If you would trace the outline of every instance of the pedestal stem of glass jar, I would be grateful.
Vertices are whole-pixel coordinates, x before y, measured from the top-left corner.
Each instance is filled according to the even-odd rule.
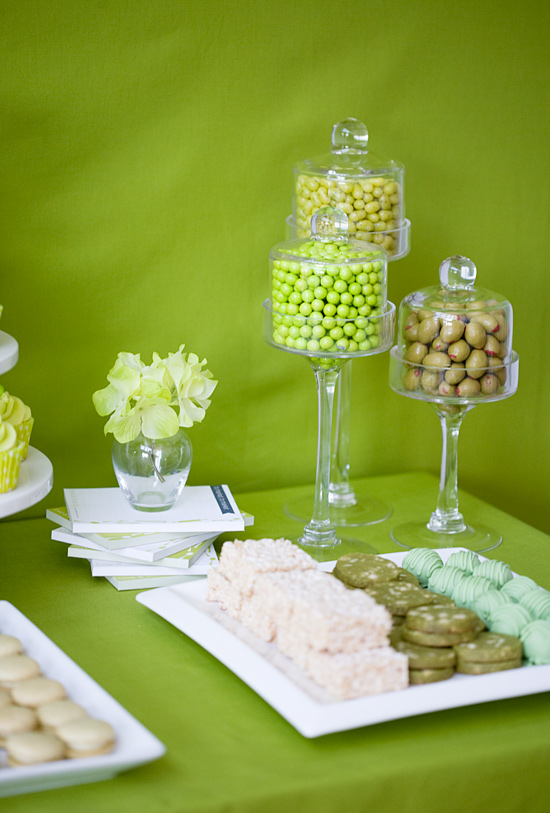
[[[433,404],[440,419],[442,431],[442,450],[440,484],[436,510],[432,514],[428,524],[428,529],[435,532],[452,534],[466,531],[466,526],[463,517],[459,510],[458,489],[458,443],[459,433],[463,418],[471,406],[445,407]]]
[[[352,369],[351,360],[344,364],[338,380],[336,400],[337,404],[335,419],[334,440],[332,448],[329,493],[329,500],[330,504],[340,508],[344,508],[356,505],[357,501],[353,488],[349,482],[350,456],[350,423],[351,379]]]
[[[312,519],[307,523],[299,540],[302,545],[317,547],[332,547],[338,544],[335,528],[331,523],[329,511],[329,495],[331,452],[332,419],[335,388],[341,368],[344,363],[343,359],[331,361],[330,367],[326,364],[326,360],[310,359],[316,381],[318,397],[318,436],[315,493]]]

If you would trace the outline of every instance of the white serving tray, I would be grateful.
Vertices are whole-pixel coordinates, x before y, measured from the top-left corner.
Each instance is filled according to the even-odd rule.
[[[264,699],[304,736],[309,738],[421,714],[519,696],[550,691],[550,665],[524,667],[480,676],[455,674],[451,679],[425,685],[411,686],[406,689],[354,700],[335,701],[308,681],[296,666],[279,653],[275,645],[261,642],[240,624],[229,618],[211,602],[206,602],[206,580],[198,581],[152,590],[136,595],[137,600],[167,620],[202,646],[230,669]],[[406,552],[402,552],[383,555],[400,566]],[[440,549],[439,553],[444,561],[454,549]],[[322,564],[323,569],[332,570],[333,562]]]
[[[114,751],[107,755],[60,761],[25,767],[0,767],[0,798],[15,795],[111,779],[122,771],[153,761],[165,753],[165,746],[73,661],[27,618],[7,601],[0,601],[0,632],[15,636],[21,640],[26,654],[35,659],[40,665],[44,675],[60,681],[66,689],[68,697],[83,706],[90,715],[110,722],[116,732],[116,745]],[[5,756],[5,751],[0,748],[0,763]]]

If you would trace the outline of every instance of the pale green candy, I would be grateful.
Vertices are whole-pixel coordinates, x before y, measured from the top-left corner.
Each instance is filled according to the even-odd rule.
[[[550,621],[538,619],[530,623],[524,627],[520,636],[523,646],[524,652],[524,656],[529,664],[534,665],[550,664]]]
[[[501,588],[504,584],[513,579],[513,575],[510,566],[503,562],[496,560],[484,560],[477,565],[474,570],[474,575],[484,576],[489,579],[495,584],[497,588]]]
[[[429,579],[435,570],[443,567],[442,559],[436,551],[426,548],[417,548],[409,551],[404,558],[402,563],[402,567],[414,574],[418,578],[420,585],[427,587]]]
[[[537,583],[531,578],[524,576],[517,576],[503,585],[500,592],[504,594],[514,602],[519,602],[525,595],[533,590],[539,589]]]
[[[493,587],[493,588],[479,596],[473,601],[470,607],[483,621],[487,625],[492,612],[504,605],[509,603],[513,603],[510,597],[504,595],[502,590],[500,591]]]
[[[428,581],[428,590],[445,595],[454,599],[453,595],[458,582],[466,578],[465,574],[460,568],[452,567],[442,567],[433,571]]]
[[[541,588],[526,593],[520,600],[519,605],[528,610],[535,619],[550,620],[550,592]]]
[[[464,571],[467,575],[471,575],[475,567],[479,562],[479,556],[474,552],[467,550],[459,550],[452,553],[446,561],[445,566],[450,566],[457,567]]]
[[[495,609],[491,614],[488,621],[488,626],[491,631],[519,637],[522,631],[528,624],[532,622],[533,618],[529,612],[518,604],[509,603]]]
[[[471,576],[464,575],[462,579],[458,580],[452,592],[452,597],[457,605],[473,609],[472,604],[476,598],[490,591],[498,592],[493,582],[487,578],[475,575]]]

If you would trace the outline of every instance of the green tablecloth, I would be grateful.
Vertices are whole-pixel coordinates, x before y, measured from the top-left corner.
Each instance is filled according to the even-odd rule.
[[[304,738],[232,673],[181,632],[135,601],[135,592],[119,593],[103,579],[92,579],[87,562],[66,558],[66,545],[50,540],[52,524],[44,519],[1,522],[1,596],[15,605],[167,746],[167,754],[158,761],[105,782],[11,798],[0,801],[1,811],[123,811],[206,813],[291,811],[311,812],[405,811],[547,811],[550,789],[550,696],[541,694],[413,717],[310,740]],[[507,561],[515,571],[531,576],[550,589],[550,538],[469,494],[461,494],[461,508],[469,521],[477,518],[503,531],[504,543],[486,556]],[[428,474],[406,474],[357,481],[371,496],[391,502],[394,516],[376,527],[351,529],[348,534],[374,545],[381,553],[396,549],[388,534],[393,523],[408,519],[426,519],[435,504],[437,480]],[[283,515],[283,502],[304,492],[303,488],[237,495],[240,508],[256,515],[255,527],[240,537],[293,536],[301,527]]]

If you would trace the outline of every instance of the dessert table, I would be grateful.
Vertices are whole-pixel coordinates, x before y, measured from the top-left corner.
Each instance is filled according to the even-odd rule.
[[[167,746],[163,758],[107,781],[7,798],[0,803],[7,813],[65,810],[170,813],[272,812],[286,810],[305,812],[412,811],[546,811],[550,792],[550,693],[525,696],[410,717],[312,739],[304,738],[249,687],[192,640],[135,600],[136,592],[118,592],[105,580],[91,578],[88,562],[67,558],[66,546],[49,538],[53,525],[47,519],[13,520],[0,522],[1,557],[0,597],[14,604],[111,695]],[[485,556],[507,561],[515,572],[533,577],[542,587],[550,588],[550,537],[467,493],[460,492],[461,508],[470,521],[481,520],[503,531],[503,543]],[[429,516],[438,480],[427,473],[408,473],[353,481],[395,509],[389,520],[374,526],[347,529],[347,535],[369,543],[382,553],[396,550],[389,534],[392,524]],[[254,514],[256,523],[238,538],[293,537],[301,526],[283,514],[283,504],[307,491],[302,487],[235,495],[240,509]]]

